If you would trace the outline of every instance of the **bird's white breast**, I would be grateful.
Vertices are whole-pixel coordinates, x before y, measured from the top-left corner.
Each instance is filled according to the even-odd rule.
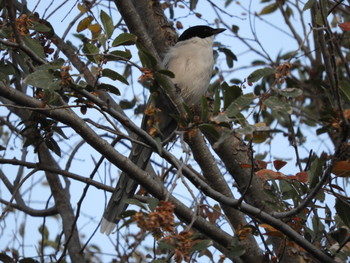
[[[172,71],[176,75],[172,80],[176,87],[180,89],[181,95],[186,103],[190,106],[199,102],[201,98],[207,91],[212,73],[214,62],[212,46],[213,41],[213,37],[209,37],[204,39],[196,37],[185,41],[181,41],[171,48],[164,59],[164,63],[168,70]]]

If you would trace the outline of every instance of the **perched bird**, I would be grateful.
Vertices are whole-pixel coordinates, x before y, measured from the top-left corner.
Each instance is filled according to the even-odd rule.
[[[188,106],[192,106],[198,104],[201,98],[207,91],[213,70],[214,62],[213,49],[212,49],[214,37],[225,30],[220,28],[215,29],[208,26],[204,26],[200,25],[189,28],[183,32],[178,39],[177,43],[166,53],[163,61],[165,67],[175,75],[172,81],[182,97],[184,101]],[[105,211],[102,219],[100,231],[109,235],[115,227],[119,219],[119,215],[125,211],[128,205],[124,201],[133,196],[138,184],[123,172],[120,177],[119,180]],[[132,149],[129,159],[142,169],[145,169],[152,153],[151,149],[135,144]],[[161,129],[162,139],[169,135],[169,131],[163,132]]]

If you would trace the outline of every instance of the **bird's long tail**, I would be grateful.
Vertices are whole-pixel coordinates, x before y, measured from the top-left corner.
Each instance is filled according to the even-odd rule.
[[[108,235],[112,232],[119,220],[119,216],[125,211],[128,205],[125,201],[129,198],[132,198],[136,190],[138,183],[131,179],[127,174],[123,172],[120,177],[115,190],[113,193],[105,210],[101,224],[100,231]],[[159,94],[157,103],[157,108],[162,109],[156,113],[155,119],[161,132],[158,136],[163,142],[165,138],[168,140],[174,137],[174,131],[176,130],[177,124],[173,118],[169,116],[167,112],[175,112],[175,110],[170,111],[169,109],[168,100],[164,98],[162,94]],[[143,170],[145,170],[148,165],[152,153],[152,149],[139,144],[134,143],[129,158],[133,163]],[[145,115],[142,122],[143,129],[149,132],[148,121],[149,116]],[[154,181],[159,183],[159,178],[154,177]],[[153,99],[149,99],[149,103],[152,103]]]
[[[129,198],[132,198],[135,192],[138,185],[137,182],[130,178],[127,174],[123,172],[120,176],[116,187],[112,195],[104,212],[103,218],[101,223],[100,232],[108,235],[112,232],[119,220],[119,216],[125,211],[128,205],[125,201]],[[139,167],[144,170],[148,163],[152,153],[152,150],[143,146],[139,145],[134,145],[133,149],[130,155],[130,159],[133,163]]]

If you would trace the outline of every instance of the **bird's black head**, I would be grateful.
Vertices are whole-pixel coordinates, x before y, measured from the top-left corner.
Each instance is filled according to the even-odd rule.
[[[226,29],[219,28],[215,29],[208,26],[200,25],[201,26],[197,26],[191,27],[184,31],[178,39],[178,42],[181,41],[187,40],[191,38],[196,37],[204,38],[212,36],[220,33],[226,30]]]

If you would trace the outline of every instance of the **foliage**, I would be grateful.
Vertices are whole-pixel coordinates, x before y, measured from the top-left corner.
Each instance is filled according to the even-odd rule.
[[[134,6],[123,0],[105,6],[93,1],[80,3],[73,8],[78,15],[74,19],[69,11],[63,21],[65,33],[60,33],[61,27],[43,8],[35,11],[16,1],[1,2],[0,47],[2,57],[0,61],[1,141],[0,175],[1,231],[8,240],[1,245],[0,262],[106,262],[106,256],[113,262],[168,262],[171,258],[176,262],[222,262],[226,261],[255,262],[346,262],[349,256],[350,224],[348,178],[350,174],[350,124],[349,16],[346,3],[321,0],[297,1],[281,1],[263,0],[258,4],[229,1],[219,4],[209,1],[155,1],[151,7],[147,1],[135,1]],[[192,23],[208,23],[227,28],[226,38],[215,43],[214,50],[218,57],[208,94],[211,98],[202,98],[199,109],[177,103],[171,83],[173,73],[162,68],[159,59],[176,38],[174,31],[166,21],[175,22],[178,30]],[[110,192],[121,169],[142,185],[136,197],[128,201],[130,206],[107,248],[107,238],[95,232],[104,207],[106,193]],[[176,140],[168,147],[158,137],[162,120],[153,117],[145,133],[137,124],[144,114],[151,117],[160,112],[153,102],[162,98],[159,94],[170,97],[178,127]],[[266,24],[288,36],[288,41],[296,42],[293,49],[275,54],[270,53],[260,38],[258,24]],[[127,158],[133,143],[145,146],[155,153],[151,163],[155,170],[146,172]],[[232,38],[252,55],[247,59],[229,44]],[[238,23],[242,17],[242,24],[249,24],[251,34],[248,39]],[[207,7],[215,14],[215,20],[201,10]],[[278,49],[283,47],[282,39],[273,39]],[[28,236],[36,254],[26,248]],[[283,23],[274,25],[273,16],[277,16]],[[37,218],[33,227],[28,215]],[[13,230],[6,232],[10,224]]]

